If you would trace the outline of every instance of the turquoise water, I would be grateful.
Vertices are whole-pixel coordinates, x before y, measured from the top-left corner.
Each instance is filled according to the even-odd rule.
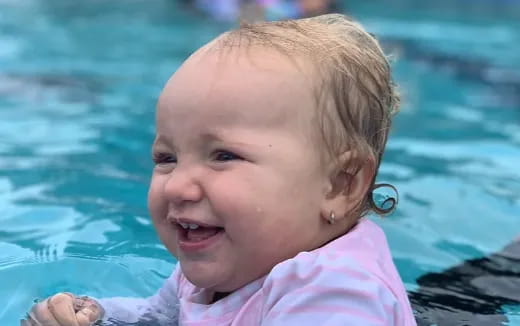
[[[154,292],[171,270],[174,260],[160,244],[149,221],[145,200],[151,165],[149,148],[153,135],[153,112],[156,98],[163,84],[185,56],[228,27],[198,15],[181,11],[173,1],[124,0],[71,2],[63,0],[0,0],[0,301],[0,319],[2,325],[15,325],[34,300],[64,290],[96,296],[130,295],[145,296]],[[396,184],[401,194],[401,203],[396,214],[379,222],[387,232],[397,265],[409,292],[419,291],[418,278],[498,251],[520,235],[520,22],[515,10],[503,10],[509,15],[500,15],[481,0],[478,15],[462,11],[457,14],[445,8],[413,9],[401,1],[392,9],[349,3],[350,10],[397,55],[395,71],[402,88],[404,105],[396,123],[378,179]],[[500,313],[507,315],[508,325],[520,325],[520,309],[517,304],[502,305]],[[462,315],[454,315],[454,325],[464,325]]]

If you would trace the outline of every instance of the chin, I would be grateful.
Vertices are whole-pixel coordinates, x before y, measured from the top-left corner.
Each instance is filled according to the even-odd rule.
[[[241,287],[231,285],[216,279],[214,273],[212,276],[207,278],[202,275],[189,275],[185,274],[185,276],[191,283],[199,288],[201,288],[212,291],[217,292],[232,292]]]
[[[186,276],[187,279],[194,285],[199,288],[201,288],[212,291],[219,292],[231,292],[228,288],[228,287],[221,285],[217,280],[211,279],[206,279],[199,277],[190,277]]]
[[[201,269],[197,268],[194,266],[191,268],[182,268],[185,277],[194,285],[200,288],[211,289],[218,287],[219,282],[218,278],[215,277],[216,275],[214,271]],[[181,265],[182,267],[182,262]]]

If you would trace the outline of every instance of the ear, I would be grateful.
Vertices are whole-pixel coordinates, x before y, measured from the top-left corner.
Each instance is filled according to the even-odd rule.
[[[342,154],[336,164],[330,170],[328,189],[321,211],[321,215],[327,222],[333,211],[337,220],[348,219],[355,208],[364,198],[373,179],[375,171],[375,161],[373,157],[363,158],[351,151],[347,151]]]

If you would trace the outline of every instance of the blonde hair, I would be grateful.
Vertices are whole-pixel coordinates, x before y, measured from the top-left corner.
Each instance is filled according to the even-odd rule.
[[[400,101],[390,71],[390,66],[378,41],[359,24],[348,17],[340,14],[329,14],[305,19],[243,24],[237,29],[226,33],[216,40],[220,47],[243,47],[260,46],[274,49],[290,58],[301,57],[309,59],[321,77],[316,84],[316,105],[325,114],[320,114],[321,133],[326,144],[329,158],[336,158],[347,150],[354,152],[358,159],[371,159],[375,161],[375,172],[366,196],[356,207],[356,213],[361,217],[371,209],[381,214],[389,213],[396,204],[396,199],[390,200],[393,205],[389,209],[378,207],[374,203],[372,190],[381,186],[374,184],[386,143],[393,115],[398,111]],[[356,173],[361,166],[347,166],[349,173]]]

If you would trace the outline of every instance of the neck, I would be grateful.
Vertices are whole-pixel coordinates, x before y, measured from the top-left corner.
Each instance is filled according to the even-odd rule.
[[[226,297],[231,293],[229,292],[215,292],[211,300],[210,299],[210,304],[212,304]]]

